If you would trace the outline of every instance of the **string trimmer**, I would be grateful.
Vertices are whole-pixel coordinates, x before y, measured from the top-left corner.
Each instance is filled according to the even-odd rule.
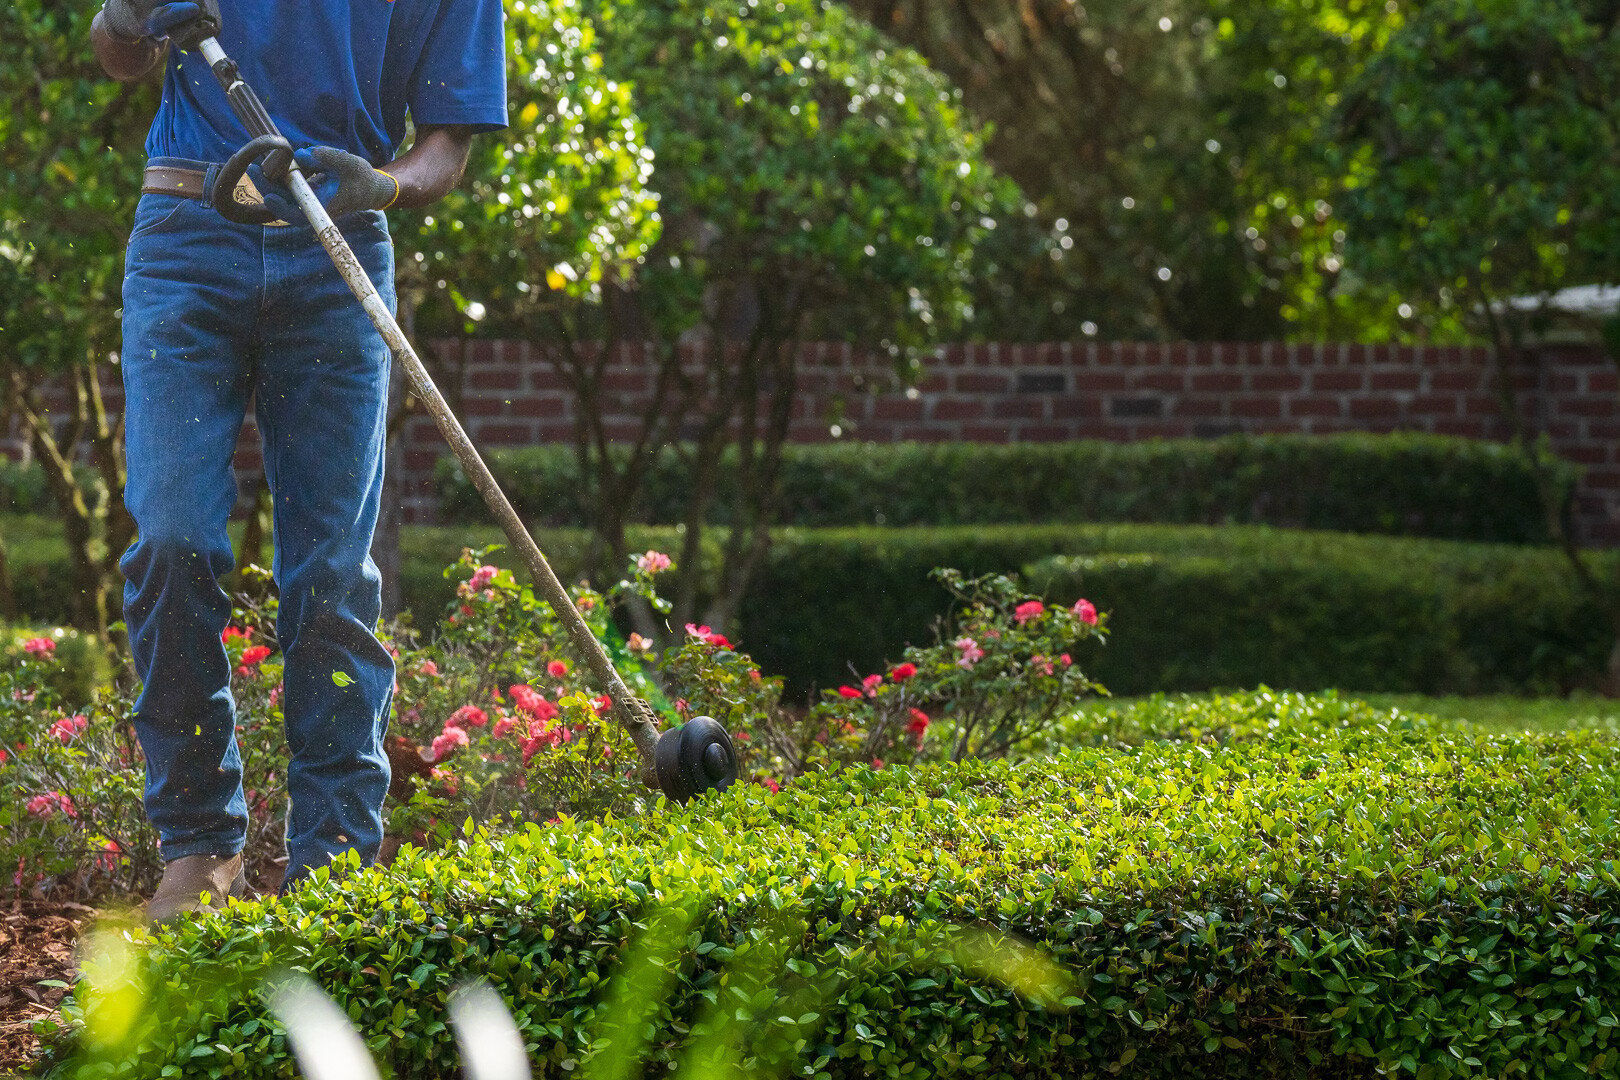
[[[275,213],[237,192],[250,166],[259,161],[266,178],[288,188],[336,267],[407,374],[414,391],[435,420],[459,462],[492,511],[542,596],[551,605],[595,681],[606,689],[614,717],[627,730],[639,753],[641,781],[680,803],[704,791],[728,787],[737,777],[737,760],[732,741],[722,725],[710,717],[695,717],[679,728],[660,733],[652,707],[629,690],[486,465],[342,235],[293,159],[293,149],[217,40],[218,23],[207,15],[170,34],[175,43],[199,50],[252,138],[220,169],[212,191],[212,203],[229,221],[260,226],[275,219]]]

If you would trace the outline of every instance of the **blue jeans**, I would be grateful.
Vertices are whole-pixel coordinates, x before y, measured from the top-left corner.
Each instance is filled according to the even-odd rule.
[[[227,653],[220,639],[232,606],[218,579],[234,567],[226,525],[238,497],[231,460],[249,401],[253,401],[274,508],[274,574],[280,597],[277,632],[285,663],[283,704],[289,748],[288,877],[352,849],[368,862],[378,853],[390,769],[382,746],[394,681],[393,660],[374,634],[380,614],[380,575],[369,554],[383,481],[389,352],[308,226],[235,226],[198,200],[149,193],[140,199],[126,259],[122,351],[128,472],[125,499],[139,536],[123,557],[125,615],[135,666],[143,684],[134,722],[147,764],[146,807],[166,860],[197,854],[232,855],[244,848],[247,824]],[[391,308],[394,302],[392,246],[383,214],[366,211],[339,221],[357,256]]]

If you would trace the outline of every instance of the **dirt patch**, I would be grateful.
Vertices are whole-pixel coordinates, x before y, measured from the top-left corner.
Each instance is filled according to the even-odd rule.
[[[48,981],[71,982],[75,972],[75,944],[82,928],[95,916],[95,910],[78,904],[23,903],[0,911],[0,1007],[0,1078],[25,1074],[36,1058],[40,1046],[32,1031],[33,1024],[54,1012],[66,992],[63,988],[38,985]]]

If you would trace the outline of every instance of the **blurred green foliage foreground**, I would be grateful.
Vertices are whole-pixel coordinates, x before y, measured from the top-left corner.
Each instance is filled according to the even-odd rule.
[[[495,841],[474,833],[453,854],[406,854],[390,869],[319,881],[276,903],[248,903],[91,968],[68,1013],[89,1026],[55,1076],[289,1076],[287,1040],[259,998],[266,977],[288,968],[310,973],[357,1025],[388,1075],[451,1076],[456,1058],[444,1011],[453,987],[484,977],[513,1009],[539,1076],[590,1075],[628,1053],[661,1076],[695,1046],[724,1049],[700,1075],[1282,1077],[1612,1076],[1620,1003],[1615,824],[1620,802],[1620,746],[1600,733],[1499,736],[1334,699],[1263,693],[1109,712],[1107,745],[1029,763],[983,762],[809,776],[775,794],[755,786],[630,820],[559,821]]]

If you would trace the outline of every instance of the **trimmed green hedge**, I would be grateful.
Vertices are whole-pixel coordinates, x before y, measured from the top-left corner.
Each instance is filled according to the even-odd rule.
[[[1321,436],[1285,435],[1166,440],[1030,444],[874,444],[790,445],[784,449],[784,525],[810,527],[1061,523],[1066,522],[1251,523],[1316,529],[1512,543],[1543,543],[1548,539],[1531,463],[1524,455],[1502,444],[1408,433],[1381,435],[1353,433]],[[579,526],[586,518],[572,449],[562,445],[494,451],[490,465],[524,518],[550,526]],[[688,474],[672,448],[659,458],[648,479],[643,520],[664,523],[678,522]],[[480,498],[450,457],[437,470],[442,517],[448,521],[489,521]],[[1574,466],[1553,457],[1547,464],[1568,496],[1579,473]],[[731,483],[734,466],[723,468],[723,486]]]
[[[1118,694],[1256,686],[1424,693],[1543,692],[1595,686],[1605,670],[1613,633],[1599,608],[1578,589],[1560,555],[1553,549],[1296,531],[1251,526],[1051,525],[934,529],[782,530],[744,602],[735,636],[769,673],[786,675],[791,693],[840,684],[898,658],[907,643],[926,643],[950,597],[928,577],[935,567],[952,566],[972,574],[1026,570],[1036,590],[1066,603],[1082,593],[1112,615],[1110,644],[1077,658],[1088,672]],[[500,542],[493,528],[407,528],[403,532],[405,601],[420,626],[432,625],[454,594],[442,571],[467,547]],[[64,616],[65,553],[42,519],[6,518],[8,537],[22,528],[29,539],[12,544],[13,572],[30,618],[48,623]],[[536,537],[564,581],[578,575],[588,537],[580,530],[541,530]],[[634,529],[632,547],[674,550],[678,537],[670,527]],[[1599,563],[1613,577],[1620,554]],[[707,558],[718,559],[716,536]]]
[[[1558,552],[1548,549],[1242,527],[1098,525],[940,529],[787,530],[780,536],[743,606],[738,637],[767,671],[787,675],[793,689],[833,685],[895,659],[906,643],[924,641],[950,597],[929,581],[929,570],[946,564],[973,574],[1026,569],[1036,590],[1068,603],[1082,593],[1111,615],[1109,644],[1075,659],[1116,694],[1269,685],[1301,689],[1407,690],[1427,693],[1548,690],[1591,684],[1603,673],[1613,638],[1605,616],[1578,588]]]
[[[1489,738],[1371,713],[1362,705],[1266,694],[1230,701],[1196,739],[1126,751],[1087,750],[1038,764],[984,763],[813,776],[772,796],[756,786],[627,821],[566,822],[443,857],[408,852],[395,866],[190,924],[154,944],[140,962],[152,999],[137,1013],[133,1041],[60,1068],[58,1077],[112,1077],[289,1075],[286,1039],[253,993],[273,969],[307,970],[357,1023],[389,1076],[455,1076],[456,1050],[442,1020],[454,985],[486,977],[514,1011],[540,1078],[592,1070],[620,1008],[614,978],[639,927],[670,924],[667,989],[643,1026],[651,1075],[662,1075],[702,1033],[711,1000],[733,1027],[732,1064],[764,1072],[775,1052],[797,1076],[1303,1078],[1367,1076],[1568,1078],[1612,1074],[1620,1060],[1620,825],[1620,741],[1591,734]]]

